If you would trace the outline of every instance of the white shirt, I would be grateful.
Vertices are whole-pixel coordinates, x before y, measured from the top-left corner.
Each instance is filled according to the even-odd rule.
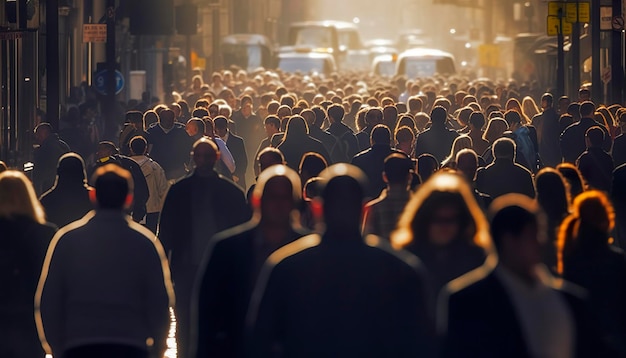
[[[235,160],[227,146],[224,140],[216,136],[215,135],[214,140],[218,147],[221,153],[221,159],[224,163],[231,173],[231,174],[234,173],[236,166]]]
[[[538,268],[540,280],[535,285],[530,285],[505,268],[499,265],[494,271],[496,276],[500,281],[509,295],[520,322],[530,356],[534,358],[569,358],[574,357],[575,323],[568,306],[564,299],[556,290],[551,287],[549,274],[540,268]]]

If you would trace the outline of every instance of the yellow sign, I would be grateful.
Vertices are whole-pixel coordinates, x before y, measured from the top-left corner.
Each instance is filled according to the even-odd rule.
[[[107,24],[83,24],[83,42],[86,43],[92,42],[97,43],[105,43],[107,39]]]
[[[493,67],[495,68],[500,67],[500,49],[497,45],[489,44],[483,44],[478,47],[479,65],[483,67]]]
[[[571,35],[573,27],[571,23],[567,22],[565,18],[560,18],[557,16],[547,16],[547,36],[556,36],[560,34],[565,35]]]
[[[567,3],[566,10],[566,15],[567,21],[571,23],[580,22],[584,23],[590,21],[590,2],[579,2],[577,7],[575,2],[573,3]]]
[[[561,1],[550,1],[548,4],[548,16],[559,16],[559,12],[560,10],[563,17],[565,14],[565,3]]]
[[[206,70],[206,59],[204,58],[198,58],[196,61],[196,66],[194,66],[194,68],[198,68],[202,70]]]

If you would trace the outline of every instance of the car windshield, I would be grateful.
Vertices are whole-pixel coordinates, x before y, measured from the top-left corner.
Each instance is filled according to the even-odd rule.
[[[278,67],[284,72],[293,73],[298,71],[304,73],[308,73],[312,72],[323,73],[325,72],[325,62],[323,58],[314,58],[303,57],[299,58],[281,58]]]
[[[404,62],[404,73],[408,78],[423,77],[428,77],[432,76],[436,73],[443,74],[454,74],[455,72],[454,65],[451,59],[447,58],[442,58],[438,59],[432,58],[427,59],[415,58],[407,58]]]
[[[361,49],[362,45],[360,41],[358,33],[354,30],[343,30],[338,32],[339,45],[348,49]]]
[[[382,76],[392,77],[395,73],[396,68],[396,64],[394,62],[388,61],[390,62],[382,62],[378,63],[377,70],[378,74]]]
[[[295,36],[292,37],[292,45],[297,46],[304,46],[318,48],[334,48],[333,44],[332,31],[331,27],[314,26],[309,27],[301,27],[293,29]]]
[[[225,64],[232,64],[249,70],[264,66],[263,65],[263,50],[261,46],[255,45],[224,45],[223,54]]]

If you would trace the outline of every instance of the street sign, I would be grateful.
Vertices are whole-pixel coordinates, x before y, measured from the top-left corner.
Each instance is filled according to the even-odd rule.
[[[577,7],[577,3],[567,3],[566,8],[566,17],[568,22],[575,23],[576,21],[584,23],[590,21],[590,2],[579,2]]]
[[[621,16],[614,16],[612,20],[612,29],[616,31],[619,31],[624,30],[624,18]]]
[[[557,16],[547,16],[547,36],[556,36],[560,34],[565,35],[571,35],[573,27],[571,23],[567,22],[563,17],[562,19]]]
[[[565,14],[565,2],[561,1],[550,1],[548,4],[548,16],[560,16],[559,12],[561,12],[564,16]]]
[[[612,22],[613,18],[612,11],[612,7],[610,6],[601,6],[600,9],[600,30],[612,30]]]
[[[106,82],[105,77],[106,79],[107,70],[101,70],[95,74],[93,81],[94,86],[97,92],[103,95],[107,95],[106,86]],[[115,94],[119,94],[122,90],[124,86],[125,82],[124,78],[121,72],[116,70],[115,73]]]
[[[611,66],[607,66],[602,69],[601,78],[603,83],[606,84],[611,81],[612,77],[612,71]]]
[[[497,45],[489,44],[483,44],[478,47],[479,63],[480,67],[493,67],[495,68],[500,67],[500,49]]]
[[[83,24],[83,42],[86,43],[92,42],[95,43],[106,43],[107,37],[107,24]]]

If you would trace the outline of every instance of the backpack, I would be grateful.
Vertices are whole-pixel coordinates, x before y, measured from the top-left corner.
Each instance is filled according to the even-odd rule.
[[[350,144],[348,139],[352,132],[346,131],[340,136],[336,136],[332,134],[335,139],[335,143],[331,149],[330,154],[333,159],[335,163],[341,162],[346,163],[350,163],[352,158],[350,154]]]

